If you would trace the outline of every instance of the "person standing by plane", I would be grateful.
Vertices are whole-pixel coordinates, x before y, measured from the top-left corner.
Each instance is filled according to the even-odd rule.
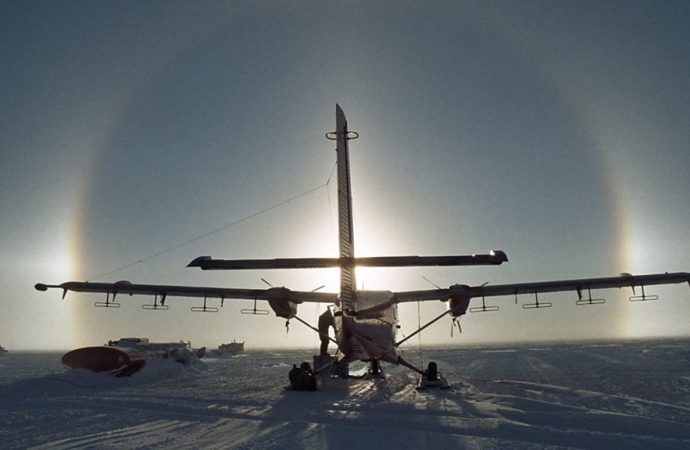
[[[335,324],[334,317],[330,308],[327,308],[325,312],[319,316],[318,323],[318,328],[320,340],[320,356],[328,355],[329,335],[329,328],[333,328],[335,331]]]

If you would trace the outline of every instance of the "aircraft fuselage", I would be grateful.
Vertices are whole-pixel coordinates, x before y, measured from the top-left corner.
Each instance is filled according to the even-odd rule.
[[[389,291],[355,291],[355,295],[357,311],[355,315],[339,309],[334,313],[336,337],[339,348],[344,354],[348,361],[361,360],[382,360],[397,364],[397,354],[395,350],[395,342],[398,326],[397,305],[392,302],[393,294]]]

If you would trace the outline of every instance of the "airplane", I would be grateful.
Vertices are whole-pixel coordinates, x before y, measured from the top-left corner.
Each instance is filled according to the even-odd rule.
[[[319,334],[321,342],[320,354],[314,357],[316,371],[326,368],[342,376],[348,376],[348,363],[356,361],[369,362],[371,376],[381,376],[380,361],[404,366],[420,374],[420,388],[439,385],[446,388],[448,383],[441,379],[435,362],[429,362],[426,369],[418,368],[398,354],[398,349],[403,343],[446,316],[456,321],[468,312],[495,311],[497,306],[486,305],[485,297],[506,296],[533,295],[534,303],[522,304],[525,309],[549,307],[551,303],[539,299],[539,294],[552,292],[577,291],[578,304],[603,304],[604,299],[592,297],[592,289],[631,287],[633,291],[632,301],[654,300],[659,297],[645,293],[645,286],[690,282],[690,273],[681,272],[640,275],[623,274],[611,277],[472,286],[457,284],[444,288],[399,292],[356,289],[355,267],[467,266],[472,265],[499,265],[509,260],[502,250],[493,250],[485,254],[439,256],[397,256],[357,257],[355,253],[348,142],[359,137],[358,132],[350,131],[342,108],[336,104],[336,132],[326,133],[326,138],[336,142],[337,165],[339,258],[300,258],[228,260],[202,256],[191,261],[187,266],[208,270],[241,270],[298,269],[338,267],[340,271],[340,287],[337,293],[292,290],[285,287],[271,287],[267,289],[250,289],[169,285],[137,284],[125,280],[112,283],[70,281],[55,285],[39,283],[35,285],[36,290],[61,289],[64,297],[68,291],[106,294],[106,302],[96,302],[95,306],[120,307],[115,301],[117,294],[141,294],[155,297],[153,305],[141,305],[145,309],[167,309],[167,297],[203,298],[203,306],[192,307],[193,311],[218,311],[217,307],[207,305],[207,299],[220,299],[221,307],[227,299],[254,300],[254,308],[242,311],[255,314],[269,313],[256,307],[257,300],[266,301],[277,317],[298,320]],[[442,301],[447,303],[447,310],[418,328],[415,332],[400,340],[395,340],[398,327],[397,308],[400,303]],[[317,327],[297,316],[297,307],[303,303],[321,303],[329,306],[319,318]],[[327,353],[330,341],[337,346],[336,357]],[[481,299],[481,306],[468,307],[474,299]],[[334,329],[334,338],[329,335],[330,328]]]

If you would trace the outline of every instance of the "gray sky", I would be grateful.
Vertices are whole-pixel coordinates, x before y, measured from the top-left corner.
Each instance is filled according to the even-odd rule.
[[[1,344],[11,348],[70,348],[128,335],[148,336],[154,339],[191,339],[194,343],[213,346],[235,338],[254,346],[317,346],[318,337],[295,321],[287,334],[280,318],[239,314],[252,302],[227,304],[219,314],[193,314],[194,300],[175,299],[165,314],[140,310],[147,298],[123,298],[119,311],[91,307],[100,296],[36,292],[33,283],[90,280],[262,288],[261,278],[296,289],[337,288],[337,271],[205,272],[184,267],[193,257],[240,258],[336,256],[335,183],[326,184],[335,162],[334,144],[322,136],[334,128],[335,104],[339,102],[360,138],[351,144],[356,253],[360,255],[476,254],[495,248],[505,250],[511,262],[499,267],[374,269],[358,274],[364,289],[429,289],[425,276],[440,285],[520,282],[639,273],[690,271],[690,177],[690,6],[684,1],[433,2],[236,2],[4,1],[0,3],[0,101],[0,172]],[[610,301],[596,308],[575,307],[575,292],[545,296],[556,305],[545,311],[525,311],[510,298],[496,300],[500,312],[463,318],[463,335],[451,338],[449,321],[438,325],[422,338],[424,344],[672,335],[689,335],[690,293],[686,286],[656,288],[662,301],[631,305],[628,291],[602,291]],[[202,239],[193,240],[314,188],[312,193]],[[401,308],[402,332],[408,335],[417,325],[417,305]],[[422,322],[442,312],[444,304],[422,304]],[[319,311],[305,306],[299,313],[314,322]]]

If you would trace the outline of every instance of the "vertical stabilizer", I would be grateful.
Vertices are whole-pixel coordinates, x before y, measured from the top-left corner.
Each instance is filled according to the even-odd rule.
[[[336,103],[336,123],[338,200],[339,246],[340,255],[340,294],[341,308],[345,311],[354,311],[356,303],[355,294],[356,284],[353,257],[354,259],[354,247],[352,217],[352,203],[348,143],[349,139],[356,137],[356,133],[352,133],[352,136],[348,136],[347,122],[343,110]]]

